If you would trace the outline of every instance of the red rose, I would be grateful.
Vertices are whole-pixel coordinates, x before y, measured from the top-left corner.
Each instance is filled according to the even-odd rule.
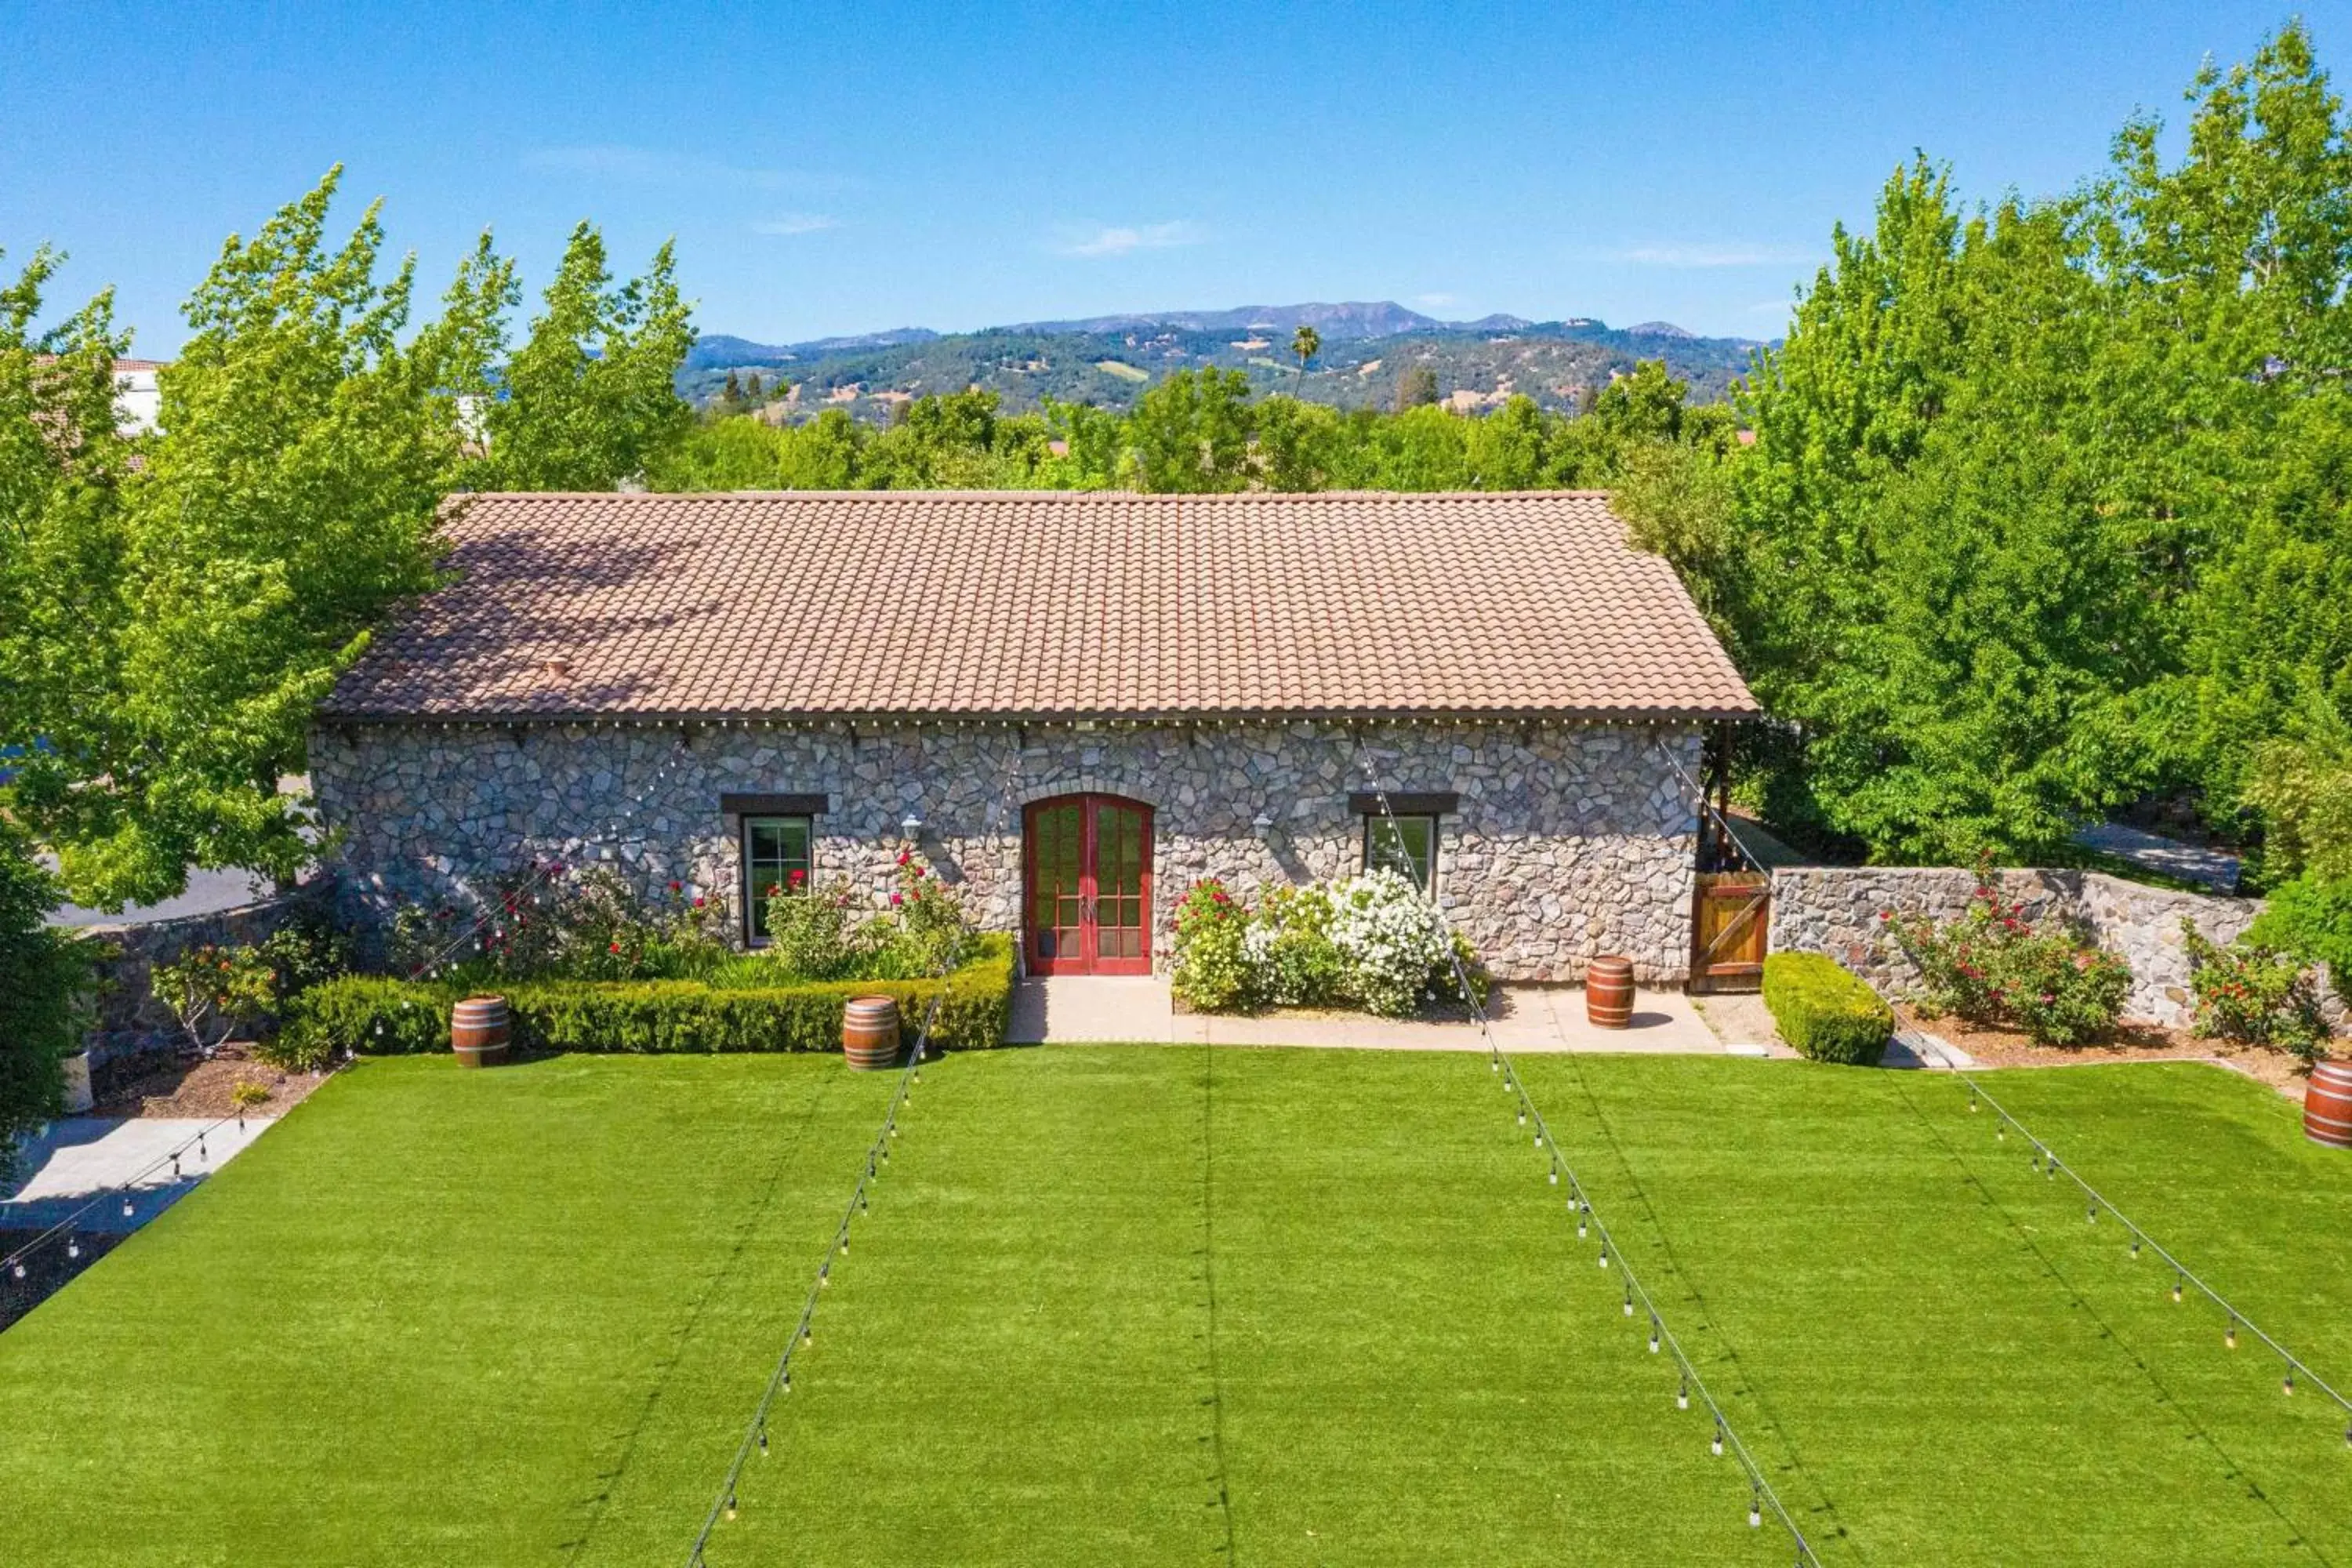
[[[782,891],[780,885],[771,884],[766,889],[766,896],[772,898],[779,895]]]
[[[795,887],[805,881],[807,873],[803,870],[799,868],[794,868],[789,874],[789,881]]]
[[[706,900],[704,896],[697,896],[693,900],[693,908],[699,909],[705,907]]]
[[[903,902],[903,894],[894,892],[891,896],[891,904],[898,905]]]
[[[681,883],[677,880],[671,880],[668,884],[668,890],[674,894],[682,891]]]
[[[609,951],[611,953],[617,954],[621,952],[621,945],[616,940],[609,944]]]

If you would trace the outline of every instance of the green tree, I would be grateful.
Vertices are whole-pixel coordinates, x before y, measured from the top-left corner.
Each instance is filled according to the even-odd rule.
[[[1316,328],[1301,322],[1293,333],[1292,349],[1300,367],[1295,391],[1303,394],[1303,379],[1310,363],[1319,353],[1321,339]]]
[[[1399,374],[1394,395],[1394,411],[1401,415],[1415,408],[1434,404],[1438,397],[1438,386],[1434,369],[1425,364],[1414,364],[1404,369]]]
[[[60,890],[34,858],[33,845],[18,826],[0,816],[0,1182],[10,1177],[19,1137],[58,1112],[62,1090],[61,1062],[79,1047],[84,1000],[93,979],[90,952],[68,931],[46,923]]]
[[[1244,489],[1248,483],[1253,421],[1247,378],[1241,371],[1181,370],[1141,395],[1128,420],[1133,475],[1139,488],[1150,492],[1202,493]]]
[[[6,716],[12,731],[38,738],[13,788],[13,809],[59,854],[66,884],[77,898],[108,908],[176,892],[189,866],[239,866],[287,875],[308,855],[300,803],[278,792],[279,776],[302,770],[309,715],[385,607],[431,584],[438,511],[462,451],[456,391],[483,383],[479,352],[496,334],[486,314],[509,284],[485,243],[463,267],[444,313],[403,344],[413,278],[407,264],[378,280],[382,230],[373,207],[340,246],[324,230],[340,171],[268,221],[250,241],[233,237],[185,309],[191,333],[179,359],[161,374],[161,424],[116,485],[110,517],[85,509],[70,557],[110,562],[114,586],[80,605],[80,645],[54,619],[35,637],[35,651],[71,660],[73,672]],[[91,473],[108,470],[102,440],[92,447]]]
[[[488,449],[467,476],[473,489],[606,490],[655,471],[694,425],[692,410],[676,392],[675,379],[695,341],[690,310],[675,287],[673,245],[661,246],[645,276],[614,285],[600,233],[584,221],[576,227],[524,341],[504,365],[500,395],[488,405]]]

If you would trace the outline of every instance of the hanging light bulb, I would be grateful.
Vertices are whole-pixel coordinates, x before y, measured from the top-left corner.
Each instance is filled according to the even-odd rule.
[[[2030,1159],[2031,1167],[2038,1172],[2041,1168],[2041,1152],[2038,1144]]]
[[[1971,1087],[1969,1109],[1971,1113],[1978,1113],[1979,1106],[1977,1092],[1972,1085]]]
[[[208,1152],[204,1135],[200,1133],[197,1143],[197,1152],[200,1162],[208,1163]]]
[[[2225,1331],[2225,1345],[2233,1351],[2237,1346],[2237,1326],[2234,1315],[2231,1315]]]
[[[2291,1397],[2294,1392],[2294,1382],[2293,1365],[2290,1363],[2283,1377],[2283,1393]]]
[[[2058,1173],[2059,1163],[2058,1159],[2053,1152],[2048,1155],[2045,1173],[2048,1178],[2054,1180],[2054,1176]]]
[[[128,1218],[133,1216],[134,1207],[132,1199],[127,1195],[122,1199],[121,1211],[123,1217]]]
[[[1545,1140],[1543,1132],[1539,1126],[1534,1136],[1534,1146],[1538,1149],[1543,1148]]]
[[[1586,1237],[1588,1232],[1590,1220],[1590,1205],[1579,1202],[1578,1235],[1580,1239]]]
[[[2086,1223],[2096,1223],[2098,1213],[2096,1202],[2093,1201],[2088,1205],[2086,1211]]]
[[[1681,1380],[1676,1398],[1677,1410],[1687,1410],[1689,1406],[1689,1384],[1686,1373]]]
[[[724,1511],[727,1521],[733,1521],[739,1516],[735,1494],[730,1488],[726,1499]]]
[[[12,1275],[16,1279],[22,1280],[26,1277],[26,1268],[20,1258],[13,1262],[11,1269]]]
[[[1997,1141],[2005,1141],[2006,1135],[2005,1125],[1996,1121],[1995,1125]]]
[[[81,1250],[77,1237],[69,1237],[67,1246],[66,1251],[69,1259],[78,1259],[80,1256]]]
[[[2141,1238],[2135,1234],[2130,1245],[2130,1255],[2136,1261],[2141,1256]]]
[[[1748,1523],[1751,1528],[1760,1528],[1762,1521],[1760,1487],[1751,1487],[1751,1501],[1748,1512]]]
[[[1609,1265],[1609,1258],[1607,1247],[1604,1242],[1598,1255],[1598,1266],[1605,1270]]]
[[[1654,1313],[1652,1320],[1648,1348],[1651,1354],[1659,1354],[1661,1348],[1661,1331],[1658,1321]]]
[[[769,1457],[770,1449],[768,1435],[763,1425],[760,1429],[758,1435],[758,1447],[760,1455],[763,1458]]]
[[[1526,1104],[1522,1101],[1517,1111],[1517,1121],[1519,1125],[1525,1126],[1528,1119]]]
[[[1716,1457],[1721,1457],[1724,1451],[1725,1438],[1725,1428],[1722,1419],[1718,1415],[1711,1441],[1711,1453]]]
[[[1633,1315],[1633,1303],[1631,1286],[1629,1279],[1626,1287],[1623,1303],[1623,1315],[1629,1318]]]
[[[2181,1277],[2177,1276],[2175,1283],[2171,1289],[2171,1299],[2177,1304],[2183,1300],[2183,1284]]]
[[[1557,1185],[1559,1182],[1559,1172],[1556,1162],[1549,1170],[1549,1184]]]

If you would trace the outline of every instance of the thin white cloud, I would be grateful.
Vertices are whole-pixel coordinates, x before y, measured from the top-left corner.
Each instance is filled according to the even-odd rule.
[[[1607,258],[1634,265],[1678,268],[1722,268],[1794,265],[1808,259],[1806,253],[1790,247],[1735,243],[1695,244],[1648,244],[1625,247],[1607,253]]]
[[[790,237],[805,235],[840,227],[840,220],[829,215],[804,213],[791,213],[776,218],[754,222],[750,226],[753,233],[771,236]]]
[[[1437,291],[1421,293],[1412,297],[1415,303],[1429,307],[1446,307],[1455,304],[1458,297],[1449,292]]]
[[[522,163],[529,168],[598,179],[647,183],[714,184],[763,190],[832,188],[845,183],[838,178],[798,170],[741,166],[703,157],[621,144],[590,144],[542,148],[525,153]]]
[[[1066,255],[1089,258],[1123,256],[1140,250],[1162,249],[1199,243],[1202,237],[1197,225],[1180,220],[1137,226],[1112,226],[1066,229],[1057,248]]]

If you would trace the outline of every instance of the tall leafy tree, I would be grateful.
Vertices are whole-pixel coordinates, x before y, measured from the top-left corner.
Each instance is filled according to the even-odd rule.
[[[59,855],[65,883],[77,898],[108,907],[176,892],[189,866],[238,866],[289,875],[308,854],[300,803],[278,789],[280,776],[301,770],[310,713],[391,603],[431,584],[438,510],[462,454],[457,390],[485,381],[479,353],[497,333],[485,313],[507,285],[486,244],[465,264],[444,314],[404,342],[414,277],[407,262],[379,277],[383,234],[374,208],[339,243],[326,230],[339,170],[245,240],[233,236],[185,309],[191,334],[179,360],[162,373],[159,431],[137,443],[137,467],[114,459],[94,408],[78,416],[89,471],[70,473],[49,516],[74,522],[49,537],[92,578],[102,566],[110,585],[27,626],[34,658],[57,658],[73,668],[9,710],[10,727],[32,743],[12,791],[13,810]],[[102,331],[80,351],[94,363]]]
[[[585,222],[576,227],[526,337],[504,365],[499,394],[487,404],[488,450],[467,472],[473,489],[605,490],[655,474],[693,427],[693,411],[676,392],[675,378],[695,340],[690,309],[675,286],[673,246],[664,243],[644,276],[615,284],[600,231]]]

